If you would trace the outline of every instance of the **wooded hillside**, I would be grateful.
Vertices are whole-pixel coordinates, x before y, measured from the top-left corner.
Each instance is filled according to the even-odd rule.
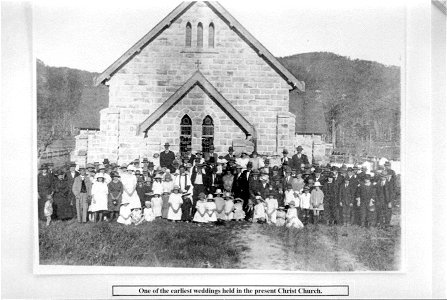
[[[306,83],[306,93],[301,94],[302,97],[313,99],[317,97],[323,104],[327,134],[326,140],[330,143],[332,133],[331,124],[335,119],[336,135],[336,150],[353,154],[384,155],[388,157],[398,157],[400,144],[400,68],[395,66],[386,66],[376,62],[361,60],[354,60],[331,53],[319,52],[314,52],[279,58],[283,65],[299,79]],[[292,112],[294,103],[290,102]]]

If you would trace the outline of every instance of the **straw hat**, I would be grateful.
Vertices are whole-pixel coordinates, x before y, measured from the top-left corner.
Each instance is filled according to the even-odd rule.
[[[208,194],[207,199],[207,201],[213,200],[214,202],[214,198],[212,194]]]

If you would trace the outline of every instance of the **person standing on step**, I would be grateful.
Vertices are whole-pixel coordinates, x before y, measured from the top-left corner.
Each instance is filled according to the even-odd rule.
[[[309,164],[309,162],[308,157],[304,154],[302,153],[303,149],[303,148],[301,145],[296,148],[297,152],[297,153],[292,156],[292,168],[297,169],[301,174],[303,166]]]
[[[172,165],[172,163],[176,158],[174,152],[173,152],[170,150],[169,149],[170,145],[167,141],[164,145],[165,150],[164,151],[160,153],[160,167],[162,168],[166,168],[170,169],[171,173],[173,173],[176,171],[175,170]]]

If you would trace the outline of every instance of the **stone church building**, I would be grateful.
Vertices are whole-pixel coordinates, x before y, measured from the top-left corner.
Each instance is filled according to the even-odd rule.
[[[305,123],[300,125],[302,130],[297,128],[296,119],[307,120],[308,125],[323,117],[321,110],[311,118],[304,118],[305,111],[289,112],[290,95],[305,92],[305,84],[296,78],[253,36],[217,2],[183,2],[102,73],[97,78],[96,85],[108,85],[108,107],[101,109],[99,128],[82,128],[76,139],[76,148],[71,158],[79,163],[99,161],[107,157],[111,162],[126,163],[138,158],[152,157],[153,153],[162,151],[165,142],[170,142],[173,152],[206,151],[213,145],[216,153],[225,153],[230,145],[237,151],[255,149],[258,153],[269,155],[282,152],[285,147],[292,156],[296,146],[304,143],[305,151],[309,155],[306,144],[322,144],[321,137],[324,131],[320,129],[307,132]]]

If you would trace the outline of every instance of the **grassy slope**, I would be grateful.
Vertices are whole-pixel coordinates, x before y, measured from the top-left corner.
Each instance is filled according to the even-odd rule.
[[[57,222],[48,227],[40,226],[39,232],[40,264],[47,264],[125,266],[179,267],[191,268],[198,267],[234,268],[239,262],[240,252],[246,250],[246,246],[232,242],[231,228],[204,226],[200,227],[194,224],[176,224],[161,220],[150,223],[145,223],[138,226],[125,226],[117,223],[79,224],[74,221],[66,222]]]

